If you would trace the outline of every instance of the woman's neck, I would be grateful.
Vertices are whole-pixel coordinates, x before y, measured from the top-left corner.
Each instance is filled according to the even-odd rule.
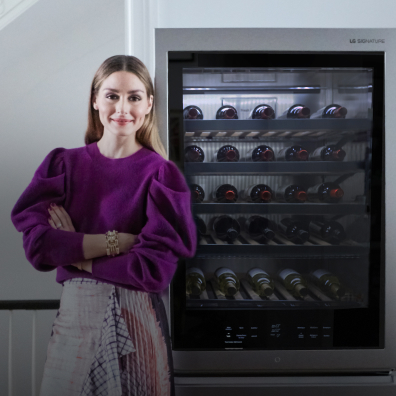
[[[132,155],[136,152],[143,147],[140,143],[136,141],[135,137],[130,137],[110,139],[104,135],[97,143],[98,148],[101,154],[107,158],[118,159],[128,157]]]

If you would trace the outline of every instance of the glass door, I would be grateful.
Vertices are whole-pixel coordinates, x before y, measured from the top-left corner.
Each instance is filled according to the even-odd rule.
[[[183,170],[192,192],[192,205],[199,236],[196,257],[181,262],[172,284],[172,332],[174,349],[183,350],[250,349],[318,349],[383,348],[383,290],[384,248],[381,237],[384,227],[382,216],[383,201],[383,71],[384,59],[382,54],[304,53],[208,53],[170,52],[169,57],[169,136],[170,158]]]

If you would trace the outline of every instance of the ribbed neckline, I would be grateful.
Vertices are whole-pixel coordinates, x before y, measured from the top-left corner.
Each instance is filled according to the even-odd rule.
[[[104,156],[100,151],[97,145],[97,141],[93,143],[88,145],[87,148],[91,153],[92,157],[103,163],[110,164],[120,164],[126,162],[135,161],[139,160],[145,156],[152,151],[144,146],[137,151],[131,155],[123,158],[109,158]]]

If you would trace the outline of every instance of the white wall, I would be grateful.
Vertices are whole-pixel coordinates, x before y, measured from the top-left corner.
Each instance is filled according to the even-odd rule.
[[[334,0],[330,1],[314,0],[243,0],[130,0],[136,12],[131,14],[131,23],[133,35],[133,54],[141,58],[149,67],[150,71],[154,71],[154,39],[151,32],[155,28],[266,28],[396,28],[396,2],[392,0]]]
[[[49,151],[56,147],[69,148],[83,146],[86,125],[90,84],[97,68],[109,56],[125,53],[125,23],[124,0],[69,0],[65,1],[39,0],[19,17],[0,30],[0,175],[1,196],[0,217],[0,300],[49,299],[59,299],[63,287],[55,282],[56,272],[38,272],[26,260],[22,244],[22,235],[16,231],[10,219],[11,210],[19,197],[31,180],[35,171]],[[0,394],[13,396],[38,395],[52,324],[57,311],[0,311]]]
[[[1,132],[0,163],[1,204],[0,211],[0,264],[0,300],[27,299],[59,299],[62,287],[55,282],[56,271],[45,273],[36,271],[26,260],[22,244],[22,234],[16,231],[10,220],[10,213],[15,203],[32,178],[35,171],[48,153],[55,147],[69,148],[83,146],[85,133],[90,85],[95,72],[101,63],[109,56],[125,53],[125,27],[124,0],[74,0],[62,1],[40,0],[19,17],[0,31],[0,128]]]
[[[227,1],[221,0],[163,0],[158,2],[158,10],[160,17],[160,27],[177,27],[181,28],[198,27],[232,27],[307,28],[365,28],[396,27],[395,17],[396,5],[393,0],[379,0],[375,1],[367,0],[334,0],[330,1],[312,0],[243,0],[231,0]]]

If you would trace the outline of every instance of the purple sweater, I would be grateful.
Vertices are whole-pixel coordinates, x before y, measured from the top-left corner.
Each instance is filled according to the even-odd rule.
[[[11,213],[11,220],[18,231],[23,233],[23,244],[28,261],[39,271],[50,271],[57,268],[56,282],[60,283],[72,278],[81,277],[94,279],[133,290],[160,292],[168,286],[175,272],[179,257],[193,257],[197,241],[195,224],[191,213],[190,192],[183,175],[173,162],[164,159],[151,149],[144,147],[129,157],[118,159],[110,159],[101,154],[95,142],[84,147],[72,149],[57,148],[50,152],[36,171],[32,180],[17,202]],[[93,260],[92,273],[82,271],[69,264],[84,260],[82,243],[84,234],[103,234],[110,230],[138,235],[130,252],[113,257],[104,256]],[[47,210],[51,202],[62,205],[70,216],[76,232],[71,232],[53,229],[48,222],[49,214]]]

